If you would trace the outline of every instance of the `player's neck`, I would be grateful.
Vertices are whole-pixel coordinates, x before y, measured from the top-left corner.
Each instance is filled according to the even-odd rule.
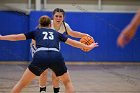
[[[56,31],[60,30],[61,25],[62,23],[59,24],[54,22],[53,25],[53,26]]]

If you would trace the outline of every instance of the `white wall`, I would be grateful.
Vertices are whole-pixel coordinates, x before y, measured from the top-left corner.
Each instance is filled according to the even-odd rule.
[[[42,1],[41,0],[42,4],[41,6],[43,7],[40,9],[50,11],[57,7],[59,7],[65,9],[65,11],[72,11],[89,12],[95,12],[93,11],[98,12],[135,12],[139,7],[140,9],[140,0],[101,0],[101,5],[98,4],[98,1],[100,0],[46,0],[47,2],[46,6],[44,8],[43,1],[43,0]],[[0,10],[7,10],[11,9],[25,12],[30,12],[30,10],[34,10],[35,8],[35,0],[30,0],[32,1],[32,5],[31,9],[28,9],[28,5],[27,4],[28,0],[2,0],[0,3]]]
[[[69,4],[75,2],[81,4],[93,4],[98,2],[98,0],[48,0],[46,1],[50,4]],[[133,4],[138,5],[139,4],[140,6],[140,0],[102,0],[103,4],[122,4],[126,5],[129,4],[127,5],[131,4],[132,5]],[[7,3],[25,3],[29,0],[0,0],[0,4]],[[32,0],[32,3],[36,2],[34,1],[36,0]],[[42,2],[44,1],[42,0],[41,0]]]

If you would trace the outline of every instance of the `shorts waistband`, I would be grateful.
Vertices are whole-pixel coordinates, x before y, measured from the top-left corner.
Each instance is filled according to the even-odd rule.
[[[43,50],[44,51],[51,51],[49,50],[54,51],[60,52],[59,51],[57,48],[48,48],[42,47],[40,48],[36,48],[38,49],[34,52],[41,51]]]

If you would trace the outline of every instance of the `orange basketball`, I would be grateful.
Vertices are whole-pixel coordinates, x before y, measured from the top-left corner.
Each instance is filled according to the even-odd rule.
[[[93,38],[89,36],[85,36],[81,38],[80,41],[82,43],[88,45],[90,45],[95,42]],[[80,49],[82,50],[86,52],[87,52],[87,49],[83,48],[85,49]]]
[[[82,43],[87,44],[85,45],[90,45],[95,42],[93,38],[89,36],[85,36],[81,38],[80,41]]]

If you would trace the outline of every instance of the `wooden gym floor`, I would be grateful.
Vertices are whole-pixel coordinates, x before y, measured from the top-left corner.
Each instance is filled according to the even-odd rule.
[[[67,66],[69,70],[75,89],[76,93],[140,93],[140,63],[116,63],[110,63],[112,62],[105,63],[101,63],[97,62],[99,63],[80,63],[76,64],[67,63]],[[10,93],[10,91],[19,79],[24,71],[28,65],[28,63],[20,62],[0,62],[0,93]],[[23,89],[22,93],[39,93],[38,81],[38,77],[36,77],[32,82],[30,85]],[[49,71],[48,80],[47,92],[45,93],[53,93],[50,75],[51,75],[51,71]],[[64,93],[64,88],[61,82],[60,83],[60,93]]]

